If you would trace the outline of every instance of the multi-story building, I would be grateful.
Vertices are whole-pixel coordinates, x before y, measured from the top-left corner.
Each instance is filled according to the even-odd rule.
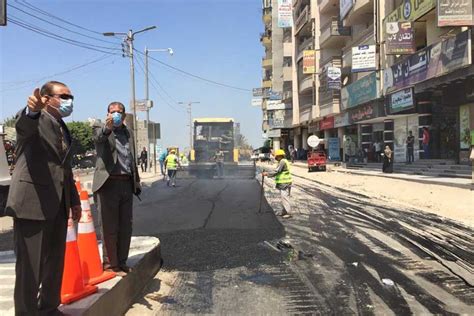
[[[261,41],[266,53],[262,59],[262,66],[263,72],[262,81],[262,85],[264,92],[262,105],[263,115],[263,121],[262,128],[265,133],[272,141],[274,149],[286,148],[289,144],[289,132],[292,127],[292,78],[292,35],[291,37],[292,24],[279,26],[278,7],[278,0],[263,0],[263,19],[265,30],[261,35]],[[287,0],[280,1],[285,3],[291,15],[291,1]]]
[[[293,0],[292,57],[292,109],[292,128],[289,132],[289,143],[298,148],[307,148],[306,140],[312,133],[325,140],[324,144],[331,157],[343,158],[361,153],[370,161],[377,160],[373,144],[379,142],[390,146],[395,153],[395,161],[402,162],[406,160],[406,138],[410,130],[418,140],[415,145],[415,159],[427,158],[454,159],[462,163],[468,163],[474,124],[474,67],[472,63],[472,1],[461,2],[447,1],[443,3],[465,6],[457,11],[447,10],[445,6],[437,8],[437,0]],[[429,130],[429,154],[424,152],[422,142],[424,127]],[[307,51],[315,56],[314,71],[308,71],[308,67]],[[355,142],[356,152],[347,146],[350,142]],[[272,49],[278,45],[273,37]],[[274,12],[278,8],[273,4]]]

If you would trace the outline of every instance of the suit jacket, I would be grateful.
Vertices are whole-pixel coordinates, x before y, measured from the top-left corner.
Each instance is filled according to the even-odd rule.
[[[49,220],[54,219],[59,210],[69,210],[71,206],[80,205],[80,199],[76,188],[71,166],[72,152],[72,140],[65,153],[61,153],[61,136],[60,123],[50,115],[43,111],[39,113],[39,117],[31,118],[26,115],[25,108],[17,114],[15,127],[17,134],[16,161],[15,167],[12,177],[5,214],[16,218],[34,220]],[[70,137],[69,131],[65,127],[65,131]]]
[[[103,133],[104,124],[97,124],[93,126],[94,134],[94,141],[97,154],[96,166],[94,174],[92,189],[94,193],[98,191],[108,179],[113,169],[117,162],[118,156],[116,146],[115,134],[113,130],[108,136]],[[132,156],[132,164],[131,168],[133,183],[133,191],[136,195],[141,190],[140,181],[136,161],[133,132],[127,127],[126,127],[129,138],[129,146]]]

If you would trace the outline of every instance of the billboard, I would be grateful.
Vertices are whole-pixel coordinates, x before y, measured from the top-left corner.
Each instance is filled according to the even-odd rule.
[[[376,70],[376,45],[359,45],[361,46],[352,47],[352,72],[361,72],[372,71]]]
[[[316,51],[314,50],[304,50],[303,53],[303,74],[312,74],[316,73]]]
[[[386,16],[384,20],[386,22],[416,21],[418,19],[436,7],[437,0],[404,0],[396,9]]]
[[[473,2],[466,0],[438,0],[437,12],[438,22],[438,27],[451,26],[470,26],[474,25],[473,14]]]
[[[413,89],[412,88],[408,88],[396,92],[390,95],[390,114],[396,113],[410,109],[414,107]]]
[[[414,22],[386,22],[386,55],[394,55],[411,54],[415,53],[416,49],[414,33]]]
[[[6,11],[6,0],[0,0],[0,26],[5,26],[7,22]]]
[[[293,0],[278,0],[278,27],[283,28],[289,28],[293,26],[292,2],[292,1]]]
[[[341,88],[341,68],[337,67],[333,67],[331,66],[327,68],[327,88],[330,90],[340,90]]]

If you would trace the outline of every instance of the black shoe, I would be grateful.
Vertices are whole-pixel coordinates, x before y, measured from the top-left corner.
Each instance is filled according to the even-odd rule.
[[[112,268],[105,269],[105,271],[109,272],[113,272],[117,275],[115,276],[124,277],[128,274],[121,269],[122,268],[115,267],[113,268]]]
[[[123,272],[128,273],[132,272],[133,270],[132,268],[126,265],[122,265],[121,267],[120,265],[120,268]]]

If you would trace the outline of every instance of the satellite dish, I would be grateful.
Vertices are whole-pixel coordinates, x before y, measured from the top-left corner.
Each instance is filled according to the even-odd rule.
[[[307,139],[307,143],[310,147],[314,148],[318,146],[322,140],[317,136],[316,135],[312,135]]]

